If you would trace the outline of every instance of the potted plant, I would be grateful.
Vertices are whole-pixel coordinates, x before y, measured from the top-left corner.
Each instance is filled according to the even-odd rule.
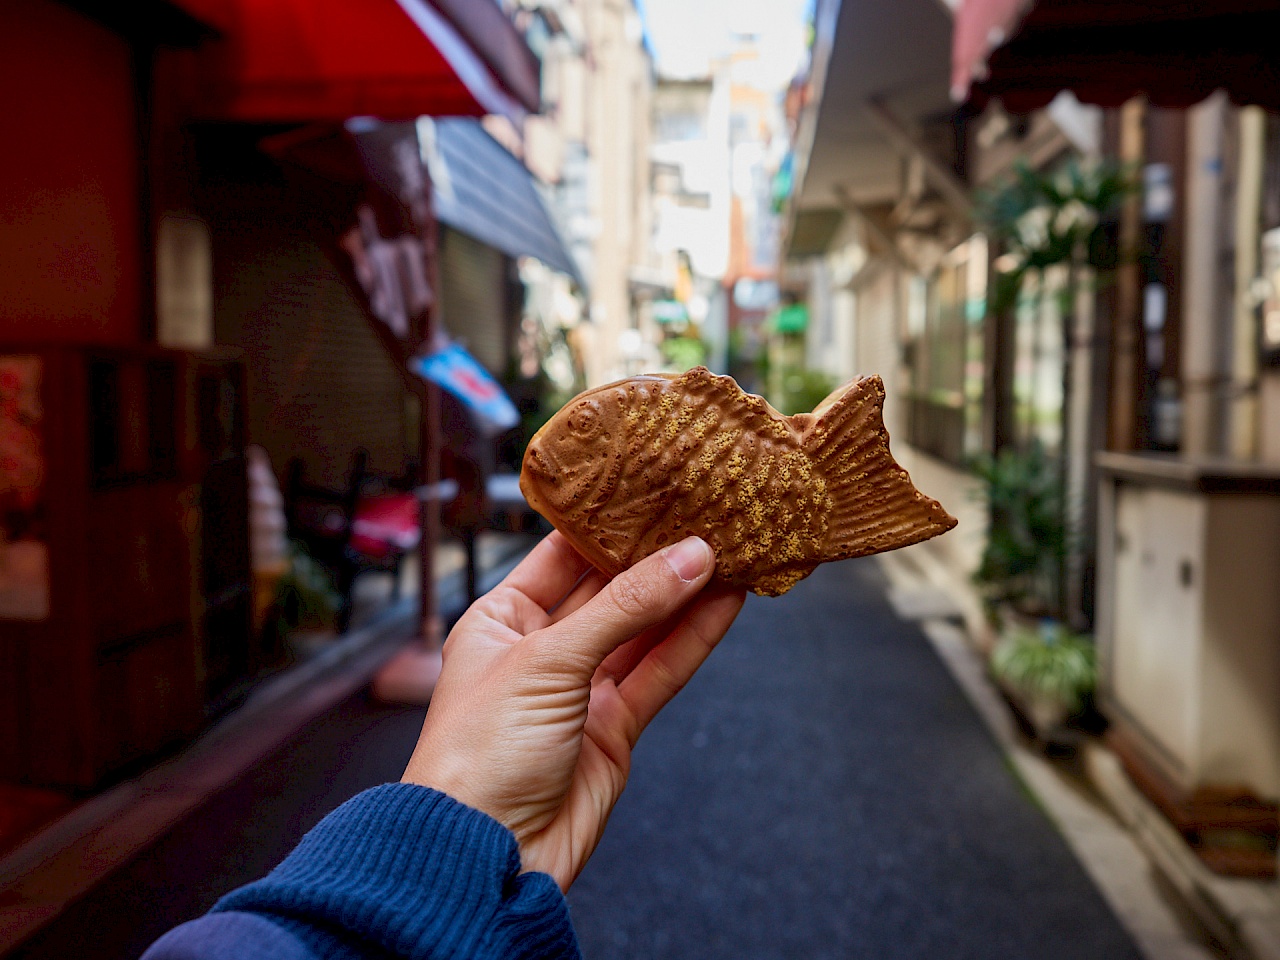
[[[277,583],[274,607],[276,612],[275,625],[277,638],[289,637],[293,646],[306,646],[321,638],[327,639],[333,632],[340,599],[329,574],[309,553],[301,542],[293,541],[289,546],[288,567]]]
[[[1034,728],[1038,736],[1048,743],[1062,740],[1061,732],[1067,720],[1081,710],[1096,685],[1095,647],[1088,637],[1073,633],[1057,621],[1045,620],[1035,627],[1016,626],[1006,631],[992,652],[990,667],[993,676]]]
[[[1004,449],[997,457],[983,459],[975,464],[975,471],[983,482],[983,497],[988,508],[989,530],[980,563],[974,576],[997,620],[1009,619],[1009,614],[1032,619],[1061,616],[1060,579],[1066,552],[1066,535],[1057,463],[1035,442],[1025,450]]]

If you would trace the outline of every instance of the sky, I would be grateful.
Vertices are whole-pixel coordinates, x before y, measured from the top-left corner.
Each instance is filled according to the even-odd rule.
[[[761,54],[761,73],[775,89],[782,89],[794,74],[804,55],[806,11],[813,0],[636,0],[653,47],[659,75],[673,77],[706,76],[710,60],[728,50],[734,34],[755,34],[759,39]]]

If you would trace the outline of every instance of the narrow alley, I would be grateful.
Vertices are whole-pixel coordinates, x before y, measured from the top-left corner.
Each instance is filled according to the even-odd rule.
[[[0,0],[0,76],[8,150],[0,151],[0,960],[300,960],[519,960],[627,960],[1280,960],[1280,0]],[[450,625],[554,529],[579,553],[531,564],[542,583],[442,650]],[[358,830],[335,816],[282,871],[215,916],[149,946],[280,864],[327,814],[357,795]],[[738,606],[723,584],[782,596],[752,596],[704,668],[694,672]],[[635,733],[685,681],[687,686],[628,755]],[[299,862],[319,865],[294,887],[280,880]],[[631,630],[620,653],[609,609]]]
[[[824,566],[783,599],[753,599],[705,668],[646,733],[635,758],[631,782],[598,852],[568,897],[587,958],[936,958],[1131,958],[1139,956],[1057,832],[1019,784],[967,701],[916,627],[896,618],[885,598],[885,581],[874,560]],[[377,705],[363,691],[321,716],[279,752],[264,759],[10,957],[14,960],[75,957],[93,942],[95,957],[134,957],[167,928],[202,913],[223,893],[266,872],[325,813],[362,788],[399,777],[420,726],[422,710]]]

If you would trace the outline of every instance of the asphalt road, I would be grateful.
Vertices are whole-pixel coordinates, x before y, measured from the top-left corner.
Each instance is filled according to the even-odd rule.
[[[992,740],[917,628],[893,616],[874,561],[828,565],[778,601],[754,599],[701,673],[646,733],[634,762],[632,780],[597,854],[568,897],[585,955],[590,960],[617,958],[798,958],[1116,960],[1139,956],[1053,827],[1024,792]],[[23,960],[135,957],[165,929],[203,912],[224,892],[265,872],[326,812],[363,787],[398,778],[421,723],[421,711],[380,706],[362,694],[325,713],[300,737],[244,775],[14,954]]]
[[[634,758],[631,781],[598,851],[568,896],[585,955],[592,960],[615,958],[823,958],[1107,960],[1140,956],[1051,823],[1022,787],[977,716],[916,626],[897,619],[885,599],[885,584],[874,560],[827,565],[776,601],[752,597],[737,623],[700,673],[646,733]]]

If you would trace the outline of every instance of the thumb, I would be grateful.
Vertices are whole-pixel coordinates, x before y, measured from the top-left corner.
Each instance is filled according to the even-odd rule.
[[[701,591],[714,571],[714,553],[704,541],[696,537],[689,537],[650,556],[617,576],[583,607],[540,634],[545,653],[563,664],[565,668],[587,681],[612,651],[637,635],[669,618]]]

